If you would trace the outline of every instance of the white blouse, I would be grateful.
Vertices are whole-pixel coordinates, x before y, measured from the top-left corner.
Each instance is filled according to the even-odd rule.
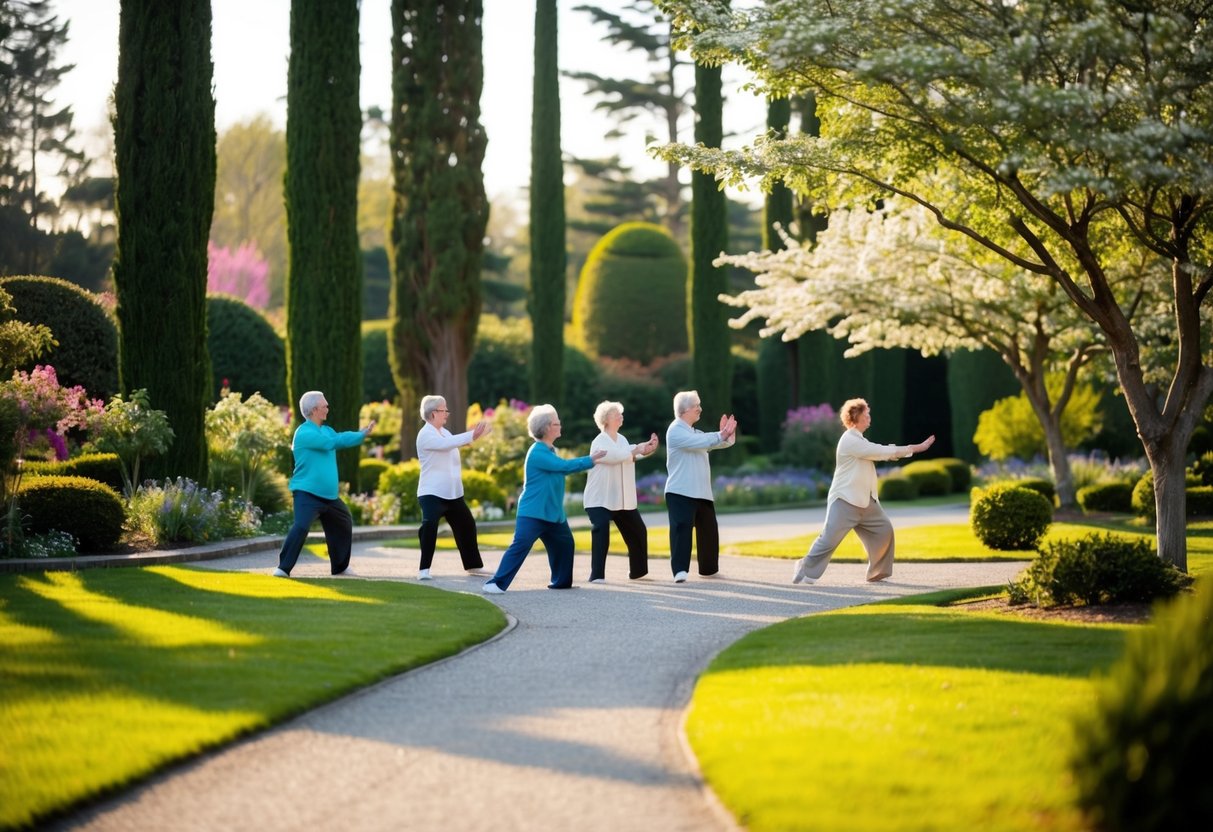
[[[461,476],[461,464],[459,448],[473,442],[473,432],[469,430],[457,435],[452,434],[444,428],[438,429],[428,422],[421,428],[416,441],[416,449],[421,468],[417,492],[418,496],[435,496],[450,500],[462,497],[464,492]]]
[[[613,511],[637,509],[637,496],[634,459],[633,455],[636,445],[628,443],[621,434],[612,439],[608,433],[603,432],[593,440],[590,450],[591,454],[601,450],[607,451],[606,456],[589,470],[583,498],[584,508],[600,507]]]

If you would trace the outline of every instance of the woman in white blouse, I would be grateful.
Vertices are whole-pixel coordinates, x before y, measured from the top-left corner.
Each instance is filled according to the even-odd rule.
[[[583,503],[592,525],[591,566],[590,583],[603,581],[610,538],[610,524],[614,522],[627,545],[629,557],[629,578],[635,579],[645,576],[648,570],[647,529],[637,508],[637,495],[635,475],[635,460],[651,454],[657,448],[658,438],[654,432],[646,444],[630,444],[618,433],[623,421],[623,406],[619,402],[603,401],[596,407],[594,421],[602,432],[591,444],[591,453],[604,450],[607,454],[588,474]]]
[[[481,420],[474,429],[454,435],[444,427],[450,414],[445,400],[442,396],[428,395],[421,400],[420,415],[425,423],[417,436],[416,447],[420,468],[417,495],[423,518],[418,534],[421,552],[419,580],[428,580],[435,549],[439,523],[445,517],[450,527],[465,570],[470,571],[484,567],[479,550],[475,521],[465,501],[459,448],[470,444],[490,431],[489,420]]]

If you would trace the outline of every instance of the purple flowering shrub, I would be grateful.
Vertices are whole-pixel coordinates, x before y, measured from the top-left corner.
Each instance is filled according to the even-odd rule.
[[[813,406],[802,406],[788,411],[782,429],[778,458],[784,465],[795,468],[814,469],[821,471],[832,471],[834,465],[836,445],[843,431],[837,412],[827,402]]]

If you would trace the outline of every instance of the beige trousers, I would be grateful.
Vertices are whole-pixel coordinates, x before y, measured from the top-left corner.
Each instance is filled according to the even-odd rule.
[[[828,505],[823,529],[810,548],[806,558],[806,575],[816,580],[822,576],[834,552],[849,531],[855,531],[868,555],[867,581],[875,581],[889,577],[892,573],[895,544],[893,525],[877,500],[873,499],[866,508],[859,508],[841,499],[836,499]]]

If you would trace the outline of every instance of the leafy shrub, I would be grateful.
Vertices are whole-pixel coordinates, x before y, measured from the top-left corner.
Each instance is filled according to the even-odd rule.
[[[1206,486],[1213,486],[1213,452],[1205,452],[1198,457],[1188,469],[1188,473],[1199,479],[1201,485]]]
[[[1002,551],[1018,551],[1034,549],[1052,521],[1052,508],[1048,500],[1036,491],[1011,484],[997,484],[985,489],[973,489],[971,501],[971,525],[976,537],[989,548]]]
[[[225,385],[232,391],[248,396],[257,393],[277,405],[289,405],[286,384],[286,360],[284,340],[260,312],[236,297],[212,293],[207,298],[207,345],[213,372],[212,395],[217,402]]]
[[[388,352],[388,338],[391,324],[390,320],[372,320],[361,322],[361,347],[363,367],[362,381],[363,385],[362,398],[363,403],[397,399],[398,395],[390,366]]]
[[[1188,516],[1206,516],[1213,515],[1213,487],[1207,486],[1198,486],[1186,488],[1186,512]]]
[[[970,489],[972,481],[972,473],[970,464],[959,458],[940,458],[930,461],[944,467],[950,475],[952,482],[951,489],[952,493],[965,493]]]
[[[274,467],[262,466],[249,473],[239,461],[212,457],[208,464],[208,483],[210,488],[230,496],[239,496],[247,486],[253,496],[252,502],[266,515],[292,510],[293,496],[289,489],[288,478]]]
[[[920,496],[932,496],[945,495],[951,493],[953,484],[952,476],[946,467],[933,460],[910,462],[901,468],[902,475],[915,482]]]
[[[680,247],[666,229],[656,224],[633,222],[620,225],[601,238],[589,253],[581,272],[572,306],[572,339],[592,355],[626,358],[646,363],[657,357],[685,351],[689,345],[685,323],[687,263]]]
[[[491,505],[503,510],[506,506],[506,494],[488,474],[477,471],[466,470],[461,473],[465,492],[465,501],[470,505],[474,502],[483,506]]]
[[[97,480],[120,491],[123,486],[120,461],[117,455],[112,453],[90,453],[76,456],[60,461],[27,461],[23,468],[24,476],[78,476]]]
[[[257,488],[267,480],[259,475],[262,470],[272,470],[277,455],[289,446],[290,436],[284,415],[279,408],[258,393],[253,393],[245,399],[241,393],[223,391],[219,400],[205,415],[206,440],[210,459],[238,472],[238,493],[243,500],[250,503],[258,502]]]
[[[490,433],[471,445],[464,454],[464,462],[468,469],[483,472],[489,475],[508,496],[516,496],[521,489],[525,456],[533,442],[527,431],[526,420],[531,407],[524,402],[513,400],[500,402],[496,408],[484,411],[482,417],[490,420],[492,429]],[[482,416],[474,411],[469,414],[469,425],[479,420]]]
[[[1000,399],[989,409],[980,414],[973,439],[980,453],[994,460],[1003,460],[1012,457],[1027,459],[1047,452],[1044,431],[1025,393],[1021,390],[1018,395]],[[1074,388],[1069,402],[1061,418],[1061,431],[1066,447],[1076,447],[1100,431],[1103,419],[1100,409],[1102,394],[1090,384],[1078,383]],[[1053,373],[1046,381],[1051,401],[1055,401],[1060,394],[1064,377]]]
[[[359,461],[358,484],[358,492],[366,494],[377,490],[379,481],[382,474],[391,467],[391,463],[375,458],[364,458]]]
[[[1011,584],[1011,603],[1028,603],[1040,607],[1067,604],[1100,604],[1149,601],[1173,596],[1191,580],[1172,566],[1162,561],[1144,539],[1131,540],[1104,533],[1046,544],[1031,565]]]
[[[393,465],[381,474],[378,484],[378,491],[381,496],[392,495],[398,500],[396,522],[420,519],[420,508],[417,498],[417,491],[420,475],[420,462],[414,459]]]
[[[42,476],[24,479],[18,490],[17,499],[19,510],[25,518],[27,530],[33,534],[41,534],[55,530],[72,535],[79,543],[81,552],[100,551],[112,548],[120,539],[125,519],[123,499],[113,488],[95,480],[77,476]]]
[[[1094,706],[1078,718],[1075,727],[1076,743],[1071,765],[1081,807],[1087,812],[1092,827],[1110,832],[1168,832],[1172,830],[1204,828],[1213,816],[1213,791],[1208,786],[1206,768],[1208,749],[1213,746],[1213,583],[1205,582],[1197,591],[1157,610],[1153,625],[1130,633],[1123,657],[1098,684]]]
[[[90,445],[90,450],[114,454],[119,457],[125,495],[130,499],[139,483],[140,466],[143,460],[164,453],[175,436],[164,411],[151,409],[147,391],[140,389],[132,392],[126,400],[120,394],[113,397],[95,424],[95,435]]]
[[[837,413],[827,402],[812,406],[803,406],[788,410],[782,426],[779,456],[780,463],[791,466],[825,471],[832,470],[835,462],[837,444],[843,432]]]
[[[38,363],[54,366],[64,387],[81,386],[92,396],[104,400],[118,392],[118,331],[114,319],[97,301],[95,295],[68,281],[51,277],[21,276],[0,279],[0,286],[10,293],[17,320],[43,324],[50,328],[58,345],[39,357]]]
[[[1038,477],[1020,477],[1014,479],[998,481],[994,484],[1014,486],[1028,489],[1044,496],[1051,506],[1055,504],[1055,487],[1051,480]]]
[[[1213,489],[1200,485],[1200,480],[1196,475],[1186,474],[1186,512],[1188,516],[1213,514]],[[1131,503],[1132,510],[1139,516],[1151,520],[1156,517],[1156,510],[1152,471],[1147,471],[1133,488]]]
[[[1076,496],[1078,504],[1085,513],[1102,512],[1122,512],[1127,513],[1132,510],[1132,497],[1133,485],[1123,482],[1108,482],[1088,486],[1079,489]]]
[[[165,481],[163,485],[151,481],[139,487],[130,502],[130,526],[154,539],[157,544],[176,542],[200,543],[234,537],[245,537],[259,533],[261,512],[253,505],[237,497],[227,498],[220,492],[209,490],[186,478],[179,477],[174,481]]]
[[[881,502],[916,499],[919,493],[917,484],[913,479],[900,475],[889,475],[878,480],[878,497]]]

